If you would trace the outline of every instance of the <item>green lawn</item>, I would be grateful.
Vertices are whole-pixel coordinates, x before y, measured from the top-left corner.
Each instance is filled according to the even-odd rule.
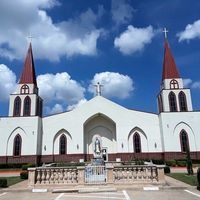
[[[188,184],[193,186],[197,186],[197,175],[195,174],[190,176],[185,173],[172,173],[168,174],[165,174],[173,178]]]
[[[22,181],[24,180],[20,178],[20,176],[16,177],[4,177],[7,179],[8,187]]]

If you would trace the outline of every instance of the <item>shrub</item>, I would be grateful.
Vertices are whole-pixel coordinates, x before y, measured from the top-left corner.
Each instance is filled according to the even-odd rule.
[[[198,186],[200,186],[200,168],[198,168],[197,173],[197,178]]]
[[[22,165],[22,170],[26,170],[31,167],[35,167],[35,164],[34,164],[28,163],[30,164]]]
[[[159,160],[154,159],[152,160],[153,164],[160,165],[166,164],[164,162],[164,160],[161,160],[157,159]]]
[[[144,161],[142,160],[136,160],[135,163],[137,165],[144,165]]]
[[[174,167],[176,166],[176,160],[168,160],[170,161],[166,161],[166,165]]]
[[[12,168],[10,169],[17,168],[21,168],[22,166],[23,165],[27,163],[9,163],[7,164],[3,163],[5,164],[0,164],[0,169],[8,169]]]
[[[192,163],[195,164],[200,164],[200,160],[196,159],[192,159]]]
[[[169,166],[165,166],[164,169],[164,173],[166,174],[171,172],[170,169],[170,167]]]
[[[22,171],[20,174],[20,178],[23,179],[28,179],[28,171]]]
[[[0,181],[0,187],[4,187],[3,188],[7,187],[7,179],[5,178],[1,178]]]
[[[177,163],[176,161],[177,165],[181,167],[185,167],[187,163],[185,162],[187,161],[177,161]]]
[[[74,161],[74,163],[72,162],[70,163],[56,163],[56,167],[71,167],[75,166],[73,167],[80,166],[85,166],[85,163],[81,163],[79,162],[75,163]]]

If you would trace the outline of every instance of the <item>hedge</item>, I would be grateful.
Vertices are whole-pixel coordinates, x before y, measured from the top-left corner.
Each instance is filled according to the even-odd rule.
[[[1,178],[0,181],[0,187],[4,188],[7,187],[7,179],[5,178]]]
[[[170,167],[169,166],[165,166],[164,169],[164,173],[166,174],[171,172]]]
[[[22,171],[20,174],[20,178],[23,179],[28,179],[28,171]]]
[[[26,170],[31,167],[35,167],[35,164],[27,163],[29,164],[22,165],[22,170]]]

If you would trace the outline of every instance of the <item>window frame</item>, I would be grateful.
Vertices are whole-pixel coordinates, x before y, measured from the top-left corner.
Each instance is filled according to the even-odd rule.
[[[28,85],[26,83],[24,86],[23,84],[20,90],[20,93],[23,94],[29,94],[30,90]]]
[[[177,102],[176,96],[174,92],[171,91],[168,96],[169,104],[169,108],[170,112],[177,112],[178,111]],[[172,98],[173,96],[173,100]]]
[[[59,139],[59,155],[63,155],[67,154],[67,138],[65,134],[62,134]],[[63,147],[62,141],[63,143],[62,139],[64,139],[64,150]]]
[[[18,96],[17,96],[14,101],[13,112],[13,116],[20,116],[21,114],[21,98]],[[18,107],[18,112],[17,114],[16,110]],[[19,102],[17,107],[17,101]]]
[[[173,79],[170,81],[170,89],[179,89],[179,85],[177,80]]]
[[[180,111],[185,112],[189,111],[188,110],[187,103],[187,99],[185,93],[182,91],[180,91],[178,96],[179,102]]]
[[[22,139],[20,135],[18,134],[17,134],[14,139],[13,142],[13,156],[16,157],[20,157],[21,155],[22,143]],[[15,146],[19,146],[18,147],[17,151],[16,150],[17,147]],[[18,154],[16,154],[16,153],[18,150]],[[17,142],[18,137],[19,139]],[[19,142],[19,144],[16,143]]]
[[[179,134],[180,140],[181,152],[183,153],[187,153],[187,148],[190,152],[190,148],[188,134],[184,129],[182,131],[181,129],[180,136]],[[183,134],[185,134],[186,141],[182,140],[185,138],[183,138]],[[186,144],[187,146],[188,147],[185,146]]]
[[[134,153],[141,153],[142,151],[141,142],[141,138],[138,132],[135,132],[133,136],[133,145]]]
[[[23,112],[23,116],[30,116],[31,114],[31,98],[28,96],[26,96],[24,100],[24,107]],[[28,102],[28,107],[26,103]]]

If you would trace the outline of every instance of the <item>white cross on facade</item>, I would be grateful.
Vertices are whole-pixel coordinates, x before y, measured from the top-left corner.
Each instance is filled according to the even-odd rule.
[[[102,86],[99,82],[95,85],[94,85],[96,88],[96,94],[97,96],[101,96],[102,88],[103,84]]]
[[[167,39],[167,34],[169,31],[165,28],[164,27],[163,31],[165,39]]]

